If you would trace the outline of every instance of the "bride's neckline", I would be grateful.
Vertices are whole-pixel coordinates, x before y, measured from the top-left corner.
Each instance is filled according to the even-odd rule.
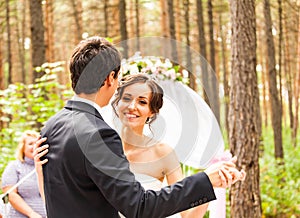
[[[158,141],[151,137],[147,136],[143,134],[141,135],[136,133],[132,131],[124,128],[121,135],[123,144],[129,146],[135,146],[141,148],[146,148],[151,147],[159,143]]]
[[[127,147],[131,147],[143,149],[144,148],[149,148],[157,145],[159,142],[152,138],[144,135],[139,138],[132,138],[122,137],[122,141],[124,146]]]

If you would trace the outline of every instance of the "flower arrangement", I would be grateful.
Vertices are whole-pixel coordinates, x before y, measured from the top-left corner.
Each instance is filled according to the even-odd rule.
[[[188,74],[188,73],[185,69],[181,69],[180,65],[173,65],[173,64],[169,59],[165,59],[153,56],[148,56],[142,57],[138,51],[135,55],[128,59],[122,61],[122,69],[121,67],[122,76],[131,75],[141,73],[147,73],[147,74],[155,76],[157,79],[164,80],[178,81],[187,84],[189,83]]]

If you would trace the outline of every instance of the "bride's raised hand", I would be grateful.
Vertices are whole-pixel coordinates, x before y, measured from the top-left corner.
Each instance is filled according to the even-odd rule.
[[[246,173],[243,169],[239,171],[240,170],[234,169],[231,171],[231,174],[233,178],[233,184],[237,182],[238,181],[244,181],[246,176]]]
[[[246,174],[244,170],[239,171],[236,167],[237,157],[234,157],[227,161],[222,161],[215,163],[208,167],[205,171],[208,176],[210,179],[213,186],[216,187],[227,188],[238,181],[243,181],[245,178]]]
[[[230,170],[229,171],[233,179],[232,184],[236,183],[238,181],[244,181],[246,176],[246,172],[242,169],[243,170],[238,170],[238,169],[234,167],[230,167]],[[229,160],[231,161],[231,162],[235,164],[237,161],[237,157],[235,156]]]

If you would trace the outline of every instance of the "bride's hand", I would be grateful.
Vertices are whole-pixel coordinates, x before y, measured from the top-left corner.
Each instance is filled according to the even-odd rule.
[[[235,170],[231,171],[231,174],[233,178],[233,180],[232,184],[236,183],[238,181],[244,181],[246,176],[246,173],[243,169],[239,171],[237,169],[233,169]]]
[[[214,188],[215,187],[226,188],[230,187],[233,181],[233,176],[231,172],[232,171],[237,168],[236,167],[235,163],[236,161],[236,157],[235,157],[228,161],[222,161],[215,163],[210,166],[204,171],[208,176]]]
[[[36,142],[34,146],[33,153],[35,166],[37,171],[42,171],[42,165],[48,162],[48,159],[41,160],[40,158],[47,154],[48,153],[48,149],[49,145],[47,144],[40,146],[48,139],[45,137],[43,138],[39,138]]]
[[[246,174],[244,170],[239,171],[236,167],[235,163],[236,163],[237,159],[238,158],[234,157],[227,161],[221,161],[214,164],[213,164],[205,170],[206,173],[210,179],[214,187],[227,188],[238,181],[243,181],[245,178]]]
[[[232,167],[228,169],[232,177],[232,184],[236,183],[238,181],[244,181],[246,176],[246,172],[242,169],[243,170],[238,170],[238,169],[234,167],[233,169]],[[234,163],[236,163],[237,159],[236,155],[235,157],[231,158],[230,162],[231,160]]]

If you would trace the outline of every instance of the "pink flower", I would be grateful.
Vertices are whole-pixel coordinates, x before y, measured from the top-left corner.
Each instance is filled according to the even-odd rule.
[[[232,157],[232,155],[229,150],[225,150],[225,151],[221,153],[216,155],[211,161],[210,164],[212,164],[216,163],[220,161],[229,161]]]

